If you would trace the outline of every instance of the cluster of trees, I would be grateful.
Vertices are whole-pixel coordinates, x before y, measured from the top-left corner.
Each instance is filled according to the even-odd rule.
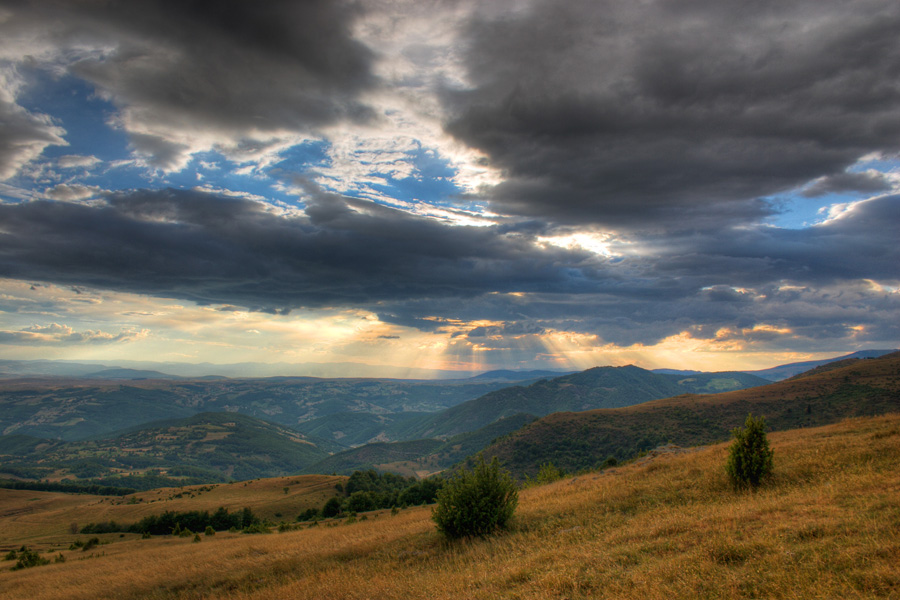
[[[119,524],[114,521],[89,524],[81,528],[80,533],[87,534],[94,534],[120,532],[137,533],[151,535],[168,535],[177,531],[188,530],[193,532],[206,531],[208,527],[215,531],[223,531],[232,529],[243,530],[256,528],[263,523],[260,518],[253,514],[249,507],[237,512],[231,513],[224,507],[220,507],[211,514],[207,511],[167,511],[158,515],[149,515],[138,522],[129,525]]]
[[[412,477],[407,478],[393,473],[379,473],[373,469],[363,471],[355,471],[344,486],[339,485],[338,491],[343,495],[333,497],[327,501],[321,510],[309,509],[298,517],[299,521],[311,520],[318,517],[331,518],[347,513],[355,513],[387,508],[400,507],[433,503],[444,482],[443,478],[435,477],[419,481]]]
[[[96,483],[45,482],[37,481],[20,481],[16,480],[0,479],[0,488],[11,489],[22,489],[36,491],[43,491],[112,496],[123,496],[135,493],[135,488],[107,486]]]

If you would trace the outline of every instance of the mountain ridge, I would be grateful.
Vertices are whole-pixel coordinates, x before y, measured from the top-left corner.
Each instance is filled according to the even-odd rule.
[[[712,443],[728,439],[733,428],[742,425],[747,414],[763,415],[772,431],[831,424],[847,417],[868,416],[900,411],[900,352],[872,359],[859,359],[838,368],[758,387],[709,395],[681,395],[618,408],[598,409],[581,412],[558,412],[535,421],[485,449],[483,454],[488,458],[497,457],[519,477],[534,474],[541,463],[551,461],[557,466],[569,471],[598,466],[610,457],[621,460],[663,444],[672,443],[683,446]]]

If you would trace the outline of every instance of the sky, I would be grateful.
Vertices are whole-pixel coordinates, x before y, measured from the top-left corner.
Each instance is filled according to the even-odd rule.
[[[364,1],[0,0],[0,359],[135,360],[229,363],[335,364],[340,373],[403,374],[504,368],[574,370],[609,364],[711,370],[750,369],[900,344],[900,4],[892,0],[638,0],[370,0]]]

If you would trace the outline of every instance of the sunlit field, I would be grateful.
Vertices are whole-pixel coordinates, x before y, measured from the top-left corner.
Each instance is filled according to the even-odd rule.
[[[360,515],[356,522],[336,521],[268,535],[218,533],[194,544],[190,538],[101,535],[109,542],[86,552],[54,549],[45,557],[64,556],[65,562],[11,572],[11,562],[0,562],[0,597],[13,599],[184,598],[284,599],[417,598],[635,598],[900,598],[900,415],[850,420],[827,427],[769,434],[775,453],[775,477],[757,492],[732,490],[724,472],[727,444],[662,455],[602,473],[590,473],[523,490],[511,530],[491,538],[445,543],[434,529],[428,506]],[[105,503],[81,505],[62,495],[20,492],[30,498],[49,497],[24,520],[7,496],[0,509],[0,540],[5,548],[32,540],[63,545],[81,536],[65,533],[76,507],[84,520],[96,509],[96,520],[109,519],[114,509]],[[151,513],[156,504],[145,504],[127,520]],[[282,484],[274,485],[268,497],[285,496]],[[186,501],[179,510],[195,508]]]

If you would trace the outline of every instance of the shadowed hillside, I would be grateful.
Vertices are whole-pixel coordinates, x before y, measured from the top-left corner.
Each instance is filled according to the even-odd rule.
[[[100,435],[107,435],[126,428],[159,420],[185,417],[202,412],[236,412],[293,428],[300,423],[336,414],[359,413],[378,415],[385,426],[395,421],[408,421],[410,412],[437,412],[510,385],[509,381],[415,381],[384,379],[320,379],[309,377],[272,377],[260,379],[209,379],[189,380],[141,379],[124,382],[108,379],[53,378],[0,380],[0,435],[21,434],[44,438],[72,441]],[[374,432],[362,434],[373,438],[379,431]]]
[[[535,420],[535,416],[520,413],[509,417],[505,417],[475,431],[459,434],[444,441],[429,439],[387,443],[374,443],[337,453],[307,468],[304,473],[332,473],[348,475],[354,471],[373,468],[380,471],[388,471],[408,476],[424,477],[439,472],[480,451],[498,438],[514,431]]]
[[[517,386],[503,389],[453,407],[424,420],[416,427],[406,431],[406,435],[420,437],[444,437],[478,429],[501,418],[523,413],[541,416],[560,411],[580,411],[598,408],[622,407],[685,393],[707,393],[745,388],[769,383],[765,380],[748,374],[730,372],[681,375],[659,374],[630,365],[622,367],[598,367],[574,374],[536,382],[526,387]]]

